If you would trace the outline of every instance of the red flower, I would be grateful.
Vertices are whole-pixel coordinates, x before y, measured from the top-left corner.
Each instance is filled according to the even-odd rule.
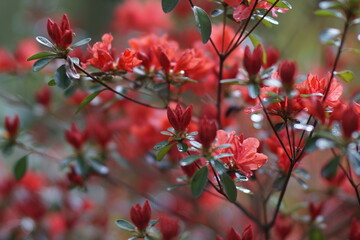
[[[286,88],[284,89],[291,89],[295,81],[295,75],[297,67],[295,62],[289,61],[285,61],[281,63],[279,67],[279,74],[284,87]]]
[[[282,215],[279,215],[276,220],[275,229],[276,234],[278,235],[280,239],[286,239],[286,238],[291,232],[293,228],[293,223],[286,218]]]
[[[215,140],[217,128],[215,122],[216,121],[209,120],[206,116],[202,118],[199,124],[199,141],[204,149],[208,149],[211,145],[214,140]]]
[[[147,227],[151,217],[151,209],[150,205],[148,201],[145,201],[145,202],[142,208],[139,204],[137,204],[131,208],[130,212],[130,216],[132,221],[137,228],[141,231],[145,229]]]
[[[67,177],[71,184],[77,186],[83,186],[84,184],[84,180],[76,171],[74,165],[70,165],[70,170],[67,174]]]
[[[8,134],[10,139],[15,139],[18,133],[19,125],[19,118],[17,114],[13,119],[9,119],[11,118],[8,116],[5,117],[5,128]]]
[[[164,217],[161,217],[159,225],[160,227],[160,231],[162,235],[162,240],[170,240],[178,236],[180,228],[179,223],[180,222],[176,219],[171,218],[167,216],[162,216]]]
[[[253,234],[252,227],[253,226],[249,225],[243,230],[242,235],[241,237],[240,234],[233,229],[235,228],[231,228],[228,232],[225,240],[253,240]],[[222,240],[222,238],[221,237],[217,237],[218,240]]]
[[[344,137],[347,138],[351,138],[353,132],[358,130],[359,128],[359,116],[352,106],[349,106],[344,112],[342,116],[341,123],[342,128]]]
[[[241,238],[240,234],[235,231],[234,228],[231,228],[228,232],[226,236],[226,240],[241,240]]]
[[[48,19],[47,26],[47,30],[50,37],[53,41],[57,47],[63,50],[70,46],[72,42],[73,38],[73,31],[70,27],[70,24],[68,18],[66,14],[64,14],[62,18],[62,20],[60,26],[56,23],[51,20],[52,19]]]
[[[174,110],[169,107],[167,109],[167,116],[170,123],[177,133],[178,132],[183,132],[187,128],[190,123],[192,116],[193,105],[188,106],[184,111],[183,107],[179,104],[177,104]]]
[[[117,67],[128,72],[133,72],[133,70],[132,69],[142,63],[142,61],[137,58],[136,55],[137,55],[136,51],[128,49],[126,49],[120,56],[119,61],[118,59]]]
[[[272,66],[278,61],[280,53],[279,51],[270,47],[266,51],[266,63],[263,63],[263,67],[266,68],[268,68]]]
[[[353,218],[351,224],[349,238],[349,240],[356,240],[360,239],[360,222],[355,218]]]
[[[316,205],[312,202],[310,202],[309,208],[311,219],[313,222],[321,213],[323,208],[323,204],[317,205]]]
[[[242,135],[236,136],[235,130],[229,133],[222,130],[218,130],[216,138],[217,138],[216,146],[229,143],[233,145],[229,148],[216,150],[215,153],[217,155],[223,153],[230,153],[234,155],[231,157],[226,157],[221,159],[229,168],[229,170],[239,171],[249,177],[252,176],[252,170],[256,170],[266,163],[267,159],[267,156],[263,154],[256,152],[260,144],[259,140],[255,138],[250,138],[244,139]]]
[[[86,139],[85,138],[85,137],[80,131],[76,125],[76,124],[73,123],[70,130],[66,130],[65,135],[66,139],[70,145],[71,144],[76,150],[81,150],[82,147]]]
[[[40,104],[45,108],[48,109],[50,106],[51,101],[51,97],[52,93],[50,88],[46,86],[45,86],[40,89],[40,90],[36,92],[35,97],[36,101]]]
[[[246,46],[244,55],[243,64],[245,68],[249,75],[249,76],[254,75],[255,75],[259,72],[262,65],[263,53],[263,51],[261,45],[258,45],[253,52],[252,54],[248,46]]]

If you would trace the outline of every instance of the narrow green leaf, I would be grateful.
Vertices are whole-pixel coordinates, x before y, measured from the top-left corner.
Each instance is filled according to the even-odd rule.
[[[169,144],[168,140],[167,140],[160,142],[156,144],[153,148],[153,150],[157,151],[158,150],[159,150]]]
[[[54,52],[40,52],[38,53],[37,53],[28,58],[27,61],[29,61],[42,58],[52,56],[54,56],[58,54]]]
[[[338,167],[340,159],[340,156],[334,156],[321,170],[321,175],[326,179],[330,179],[335,177],[337,172]]]
[[[171,148],[175,143],[171,143],[173,144],[170,144],[164,147],[159,150],[156,156],[156,160],[159,161],[161,161],[165,156]]]
[[[193,155],[189,155],[191,156],[188,156],[184,158],[181,160],[180,161],[180,165],[182,166],[186,166],[192,163],[201,158],[201,156]]]
[[[97,91],[96,91],[91,94],[88,96],[81,102],[76,111],[76,115],[79,112],[86,106],[97,96],[103,91],[107,89],[102,89]]]
[[[191,183],[191,187],[192,195],[196,198],[197,198],[201,195],[205,188],[208,180],[208,170],[207,166],[204,166],[195,173],[192,179]]]
[[[75,43],[71,46],[73,48],[81,46],[86,44],[90,42],[91,40],[91,38],[87,38],[83,39]]]
[[[331,9],[323,9],[315,11],[315,15],[321,16],[334,17],[345,20],[346,19],[344,15],[340,11]]]
[[[202,38],[202,42],[205,43],[210,39],[212,28],[211,22],[209,17],[205,11],[199,7],[194,5],[193,10],[195,17],[195,19],[198,31],[199,31]]]
[[[354,78],[355,75],[354,74],[351,70],[346,70],[339,72],[335,72],[335,74],[341,78],[343,80],[347,82],[351,82]]]
[[[162,0],[162,9],[165,13],[169,13],[170,12],[175,8],[179,1],[180,0]]]
[[[70,85],[72,81],[69,78],[66,74],[66,69],[65,64],[61,66],[60,66],[56,71],[54,75],[54,79],[56,83],[56,85],[62,89],[67,89]]]
[[[339,29],[335,28],[327,28],[319,33],[319,39],[321,43],[326,44],[331,43],[329,42],[333,41],[340,36],[341,32]]]
[[[219,160],[215,160],[211,161],[211,163],[215,170],[219,175],[225,174],[227,170],[224,164],[224,163]]]
[[[54,57],[44,57],[46,58],[42,58],[38,60],[34,63],[32,68],[34,72],[38,71],[45,67],[48,64],[54,59],[56,58]]]
[[[250,83],[248,86],[248,92],[249,96],[253,99],[255,99],[259,96],[260,92],[260,89],[258,85],[254,83]]]
[[[335,9],[340,9],[344,7],[345,6],[341,3],[337,1],[323,1],[319,3],[319,7],[322,9],[328,9],[332,8]]]
[[[49,40],[46,38],[41,36],[37,36],[36,38],[37,42],[38,42],[43,45],[48,47],[53,48],[55,47],[53,43]]]
[[[347,152],[347,156],[350,161],[352,168],[355,173],[355,174],[360,175],[360,154],[355,150],[350,148],[350,146],[349,145]]]
[[[287,2],[285,4],[285,1],[280,1],[274,6],[276,7],[288,9],[291,9],[291,5]],[[276,1],[277,0],[264,0],[267,2],[273,5]]]
[[[309,187],[306,182],[302,179],[298,177],[293,175],[293,176],[298,183],[299,183],[301,187],[305,190],[309,189]]]
[[[131,223],[125,220],[119,219],[120,220],[116,220],[115,222],[118,227],[124,230],[129,231],[131,232],[136,230],[136,227]]]
[[[212,16],[210,17],[216,17],[221,15],[224,11],[221,9],[216,9],[212,11],[210,15]]]
[[[166,188],[167,191],[171,191],[178,188],[188,185],[188,183],[181,183],[179,184],[173,185],[169,187]]]
[[[221,183],[223,187],[227,197],[230,202],[235,202],[237,198],[237,190],[235,184],[231,178],[228,174],[224,174],[220,176],[221,182]]]
[[[21,180],[26,173],[28,166],[28,155],[24,156],[17,161],[14,167],[14,175],[16,180]]]

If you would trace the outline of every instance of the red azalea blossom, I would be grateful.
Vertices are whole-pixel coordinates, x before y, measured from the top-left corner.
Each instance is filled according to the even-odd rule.
[[[228,133],[222,130],[218,130],[216,137],[217,141],[215,146],[219,146],[223,144],[233,144],[230,148],[223,149],[219,149],[215,151],[215,155],[223,153],[230,153],[234,155],[231,157],[226,157],[221,159],[227,166],[230,170],[239,171],[244,174],[248,177],[252,176],[252,171],[258,169],[267,162],[267,156],[261,153],[258,153],[257,150],[260,145],[259,139],[254,138],[250,138],[244,139],[243,135],[237,136],[236,135],[235,131]]]
[[[66,14],[64,14],[62,18],[60,26],[55,22],[54,22],[50,19],[48,19],[47,26],[47,30],[50,37],[57,47],[63,50],[69,47],[71,44],[73,40],[73,31],[70,27],[69,19],[68,18]]]
[[[351,222],[349,238],[349,240],[356,240],[360,239],[360,221],[359,221],[355,218],[353,218]]]
[[[258,72],[259,72],[263,62],[263,51],[261,45],[258,45],[254,50],[252,54],[248,46],[246,46],[244,54],[243,64],[245,68],[249,75],[250,76],[258,74]]]
[[[183,107],[179,104],[177,104],[175,108],[176,109],[173,109],[169,107],[167,109],[167,116],[170,123],[177,133],[178,132],[182,132],[186,130],[191,121],[192,115],[193,106],[192,105],[188,106],[184,111]]]
[[[130,216],[132,221],[137,228],[141,231],[145,229],[148,225],[151,217],[151,209],[150,205],[148,201],[145,201],[145,202],[142,208],[139,204],[137,204],[131,208],[130,212]]]
[[[159,225],[161,234],[162,234],[162,240],[172,240],[179,235],[180,231],[179,221],[176,219],[171,218],[167,216],[162,216],[160,219]]]
[[[66,130],[65,135],[66,139],[70,145],[71,144],[76,150],[81,150],[82,147],[86,140],[84,134],[80,132],[80,131],[76,124],[72,123],[71,128],[72,129]]]
[[[199,131],[198,135],[199,137],[199,141],[204,149],[208,149],[211,145],[214,140],[215,140],[217,129],[216,124],[214,120],[210,120],[205,116],[200,120],[199,127]]]
[[[5,128],[8,134],[10,139],[15,139],[18,133],[19,125],[19,118],[17,114],[13,119],[9,119],[11,118],[8,116],[5,117]]]

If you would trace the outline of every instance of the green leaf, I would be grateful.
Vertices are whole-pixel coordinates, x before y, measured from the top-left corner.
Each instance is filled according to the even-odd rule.
[[[208,180],[208,170],[207,166],[204,166],[195,173],[192,179],[191,183],[191,187],[192,195],[196,198],[197,198],[201,195],[204,190]]]
[[[48,64],[54,59],[56,58],[54,57],[44,57],[46,58],[42,58],[37,61],[33,64],[32,70],[35,72],[39,71],[40,70],[46,66]]]
[[[67,89],[70,85],[72,81],[69,78],[66,74],[66,69],[65,64],[61,66],[60,66],[56,71],[54,75],[54,79],[56,83],[56,85],[62,89]]]
[[[93,170],[99,174],[103,175],[107,175],[109,172],[109,168],[97,161],[92,159],[91,160],[90,158],[89,163]]]
[[[347,155],[348,159],[349,159],[352,166],[353,170],[355,173],[355,174],[360,175],[360,155],[356,150],[350,149],[350,145],[348,148]]]
[[[335,177],[337,172],[338,167],[340,160],[340,156],[334,156],[321,170],[321,175],[326,179],[330,179]]]
[[[97,96],[103,91],[107,89],[102,89],[97,91],[96,91],[91,94],[88,96],[81,102],[76,111],[76,115],[79,112],[87,105]]]
[[[131,223],[125,220],[119,219],[120,220],[116,220],[115,222],[118,227],[124,230],[129,231],[131,232],[136,230],[136,227]]]
[[[343,80],[347,82],[351,82],[354,78],[354,73],[350,70],[343,70],[345,71],[336,72],[334,73],[338,76]]]
[[[189,155],[191,156],[188,156],[184,158],[181,160],[180,161],[180,165],[182,166],[186,166],[192,163],[201,158],[201,156],[193,155]]]
[[[54,44],[49,40],[46,38],[41,36],[37,36],[36,39],[36,41],[43,45],[51,48],[55,48]]]
[[[308,239],[313,240],[324,240],[325,238],[323,232],[319,229],[315,227],[313,227],[310,231],[310,238]]]
[[[175,143],[171,143],[173,144],[170,144],[166,146],[165,146],[159,150],[156,156],[156,160],[159,161],[161,161],[165,156],[171,148]]]
[[[221,9],[216,9],[212,11],[210,15],[212,16],[210,17],[216,17],[221,15],[224,11]]]
[[[177,148],[180,153],[187,153],[188,149],[188,145],[186,143],[182,142],[178,142],[177,144]]]
[[[195,19],[198,31],[199,31],[202,38],[202,42],[205,43],[210,39],[212,28],[211,22],[209,17],[205,11],[199,7],[194,5],[193,10],[195,17]]]
[[[308,139],[305,144],[305,147],[304,148],[307,153],[310,153],[316,150],[317,149],[316,142],[319,138],[317,137],[313,137],[309,139]]]
[[[83,39],[75,43],[71,46],[73,48],[81,46],[86,44],[90,42],[91,40],[91,38],[87,38]]]
[[[167,191],[171,191],[178,188],[188,185],[188,183],[181,183],[179,184],[173,185],[169,187],[166,188]]]
[[[156,220],[151,220],[149,221],[149,225],[150,227],[154,227],[159,221],[158,219],[154,219]]]
[[[250,83],[248,86],[248,92],[249,96],[253,99],[255,99],[259,96],[260,92],[260,89],[258,85],[254,83]]]
[[[331,8],[336,9],[340,9],[344,7],[345,6],[341,3],[337,1],[323,1],[319,3],[319,7],[322,9],[327,9]]]
[[[315,15],[321,16],[334,17],[345,20],[346,19],[345,17],[340,11],[331,9],[323,9],[315,11]]]
[[[227,170],[224,164],[224,163],[219,160],[215,160],[211,161],[211,163],[215,170],[219,175],[225,174]]]
[[[339,29],[333,28],[328,28],[320,32],[319,37],[320,42],[324,44],[327,44],[333,41],[339,36],[340,36],[341,32]]]
[[[47,57],[52,56],[54,56],[58,54],[54,52],[40,52],[38,53],[37,53],[28,58],[27,61],[29,61],[33,60]]]
[[[153,148],[153,150],[157,151],[169,144],[168,140],[167,140],[160,142],[156,144]]]
[[[165,13],[169,13],[170,12],[175,8],[179,1],[180,0],[162,0],[161,5],[162,3],[162,9]]]
[[[281,123],[278,123],[274,125],[274,129],[278,132],[279,132],[285,128],[286,124],[283,122],[279,122]]]
[[[231,157],[235,155],[231,153],[222,153],[220,154],[219,154],[214,157],[215,159],[219,159],[227,157]]]
[[[221,182],[221,183],[223,187],[227,197],[230,202],[235,202],[237,197],[237,190],[235,184],[231,178],[228,174],[224,174],[220,176]]]
[[[21,180],[26,173],[28,166],[28,155],[24,156],[17,161],[14,167],[14,175],[16,180]]]
[[[302,179],[298,177],[293,175],[294,179],[299,183],[301,187],[305,190],[309,189],[309,187],[306,182]]]
[[[276,3],[275,7],[283,8],[287,9],[291,9],[292,8],[290,4],[288,2],[284,1],[278,1],[278,3]],[[273,5],[276,1],[277,0],[264,0],[267,2]]]
[[[48,82],[48,86],[56,86],[56,83],[54,79],[53,79]]]

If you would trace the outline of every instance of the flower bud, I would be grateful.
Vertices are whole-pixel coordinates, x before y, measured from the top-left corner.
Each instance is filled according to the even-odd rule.
[[[171,218],[167,216],[163,216],[160,220],[160,231],[162,235],[162,240],[171,240],[175,238],[175,237],[179,235],[179,231],[180,229],[179,225],[179,221],[176,219]]]
[[[18,133],[19,125],[19,118],[17,114],[13,119],[9,119],[11,118],[8,116],[5,117],[5,128],[8,134],[10,139],[14,140],[16,137]]]
[[[85,138],[76,125],[73,123],[70,130],[66,130],[65,135],[66,139],[70,145],[71,144],[76,150],[81,150],[82,147],[85,141]]]
[[[193,105],[188,106],[184,111],[183,107],[179,104],[177,104],[174,110],[169,107],[167,109],[167,116],[170,123],[177,133],[178,132],[183,132],[187,127],[190,123],[192,116]]]
[[[137,204],[131,208],[130,213],[130,217],[135,226],[141,231],[145,229],[147,227],[151,217],[151,209],[150,205],[148,201],[145,201],[145,202],[142,208],[139,204]]]
[[[217,131],[217,127],[216,126],[215,121],[209,120],[206,116],[202,118],[199,124],[199,141],[202,145],[204,149],[207,149],[212,146],[211,145],[212,143],[215,139]]]
[[[286,91],[290,90],[295,82],[295,76],[297,68],[297,66],[295,62],[291,61],[285,61],[281,63],[279,67],[279,73],[282,83],[285,88]]]
[[[48,18],[47,27],[48,34],[57,47],[64,50],[70,46],[73,40],[73,31],[70,27],[70,24],[68,18],[66,14],[64,14],[62,18],[62,20],[60,26],[55,22]]]
[[[258,45],[253,52],[252,54],[248,46],[246,46],[244,55],[243,64],[245,68],[249,75],[250,76],[258,74],[262,65],[263,53],[262,46],[260,45]]]
[[[343,136],[346,138],[351,138],[353,132],[358,130],[359,126],[359,117],[352,106],[349,106],[344,112],[341,120],[341,124],[343,132]]]

